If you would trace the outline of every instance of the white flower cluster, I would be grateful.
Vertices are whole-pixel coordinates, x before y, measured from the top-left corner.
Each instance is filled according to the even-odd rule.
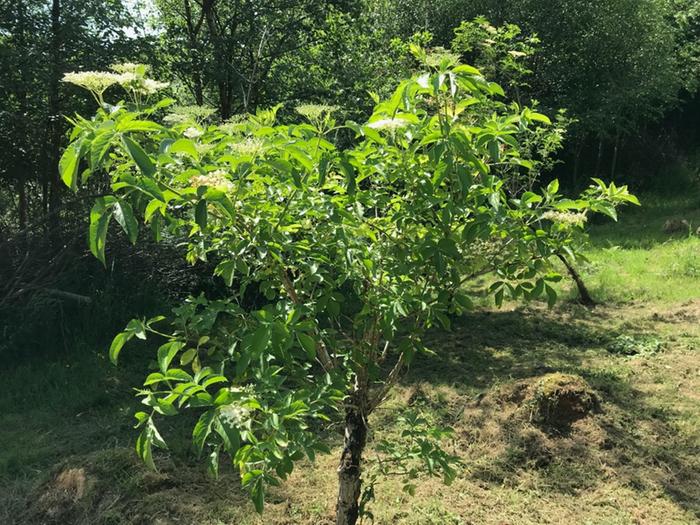
[[[133,73],[124,73],[117,75],[120,77],[119,84],[126,89],[142,95],[151,95],[168,87],[168,83],[156,81],[152,79],[145,78]]]
[[[295,108],[298,113],[312,121],[321,118],[325,114],[329,114],[337,110],[339,108],[335,106],[319,104],[302,104]]]
[[[368,124],[368,128],[369,127],[373,129],[393,131],[406,127],[411,123],[405,119],[397,118],[390,118],[388,119],[384,119],[378,120]]]
[[[253,156],[257,154],[263,147],[263,142],[259,139],[251,137],[248,137],[239,142],[231,144],[232,150],[240,155],[246,155]]]
[[[65,74],[62,80],[64,82],[73,84],[86,89],[100,95],[109,87],[119,82],[119,75],[114,73],[97,71],[85,71],[83,72],[70,72]]]
[[[540,218],[560,224],[576,226],[581,226],[586,223],[587,217],[585,213],[562,212],[552,211],[546,211]]]
[[[188,128],[184,130],[183,135],[187,138],[188,138],[192,139],[197,138],[203,135],[203,131],[195,127],[188,127]]]
[[[203,175],[198,175],[191,178],[190,181],[191,186],[196,188],[201,186],[205,186],[218,189],[224,191],[228,191],[232,190],[234,186],[231,180],[226,176],[226,172],[223,170],[216,170]]]
[[[159,82],[145,77],[149,67],[143,64],[123,63],[125,64],[115,64],[111,68],[114,72],[96,71],[72,72],[65,74],[62,80],[87,89],[92,92],[101,100],[102,95],[106,89],[113,85],[118,84],[128,91],[140,95],[150,95],[167,87],[169,83]]]
[[[185,106],[177,106],[173,107],[170,113],[164,117],[164,121],[174,124],[182,123],[192,121],[200,122],[207,119],[217,111],[215,109],[207,106],[191,105],[187,105]]]
[[[251,411],[248,407],[241,406],[241,402],[252,398],[252,386],[246,386],[244,387],[230,387],[229,390],[232,394],[238,394],[234,397],[240,397],[240,399],[236,400],[229,404],[225,405],[220,408],[220,417],[233,426],[242,426],[251,418]]]
[[[220,418],[227,422],[232,426],[241,427],[250,417],[250,409],[241,406],[234,403],[222,406],[220,409]]]

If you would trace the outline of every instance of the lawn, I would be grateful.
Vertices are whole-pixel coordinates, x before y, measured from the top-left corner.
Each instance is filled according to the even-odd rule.
[[[680,199],[642,198],[644,208],[624,211],[620,224],[593,224],[589,260],[580,269],[599,306],[589,311],[574,303],[572,286],[564,280],[559,289],[562,300],[553,310],[538,303],[525,306],[483,307],[454,321],[452,331],[430,333],[430,346],[441,359],[419,358],[385,405],[372,416],[367,475],[372,472],[380,439],[398,438],[402,426],[398,421],[406,406],[435,423],[455,429],[445,447],[463,461],[455,481],[448,487],[436,478],[418,478],[414,497],[406,495],[398,478],[378,480],[376,499],[368,505],[376,524],[691,524],[700,521],[700,238],[662,233],[667,218],[684,218],[700,226],[699,200],[691,196]],[[311,464],[299,465],[288,482],[272,490],[264,517],[258,517],[240,490],[237,476],[224,464],[219,481],[210,480],[188,451],[187,436],[170,440],[172,451],[157,458],[159,472],[148,472],[133,454],[132,414],[137,408],[129,389],[138,384],[143,357],[131,356],[120,369],[109,366],[101,344],[72,348],[57,359],[37,360],[0,372],[0,434],[0,523],[111,524],[332,524],[335,491],[337,450]],[[587,381],[599,400],[599,409],[554,433],[531,420],[517,390],[551,373],[577,374]]]

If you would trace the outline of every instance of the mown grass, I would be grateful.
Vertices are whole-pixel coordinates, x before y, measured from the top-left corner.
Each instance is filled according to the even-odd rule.
[[[623,209],[619,222],[606,221],[602,224],[594,224],[591,229],[591,249],[586,253],[591,263],[582,265],[583,274],[586,282],[599,301],[606,303],[624,303],[636,301],[669,302],[687,301],[700,297],[700,236],[694,234],[700,226],[700,194],[694,189],[684,196],[662,197],[653,195],[641,196],[642,207]],[[668,219],[685,220],[691,225],[688,230],[670,234],[663,231],[664,224]]]
[[[619,225],[593,224],[590,262],[581,269],[600,306],[590,311],[566,300],[550,311],[538,303],[524,307],[484,308],[454,320],[453,331],[431,333],[429,343],[440,359],[419,358],[383,407],[372,416],[369,461],[378,438],[397,438],[396,418],[409,406],[435,423],[454,427],[454,437],[444,444],[464,462],[453,485],[445,487],[438,478],[421,477],[414,498],[403,493],[401,480],[390,478],[380,481],[371,508],[377,524],[680,524],[697,523],[700,518],[700,380],[700,240],[662,233],[666,218],[682,218],[700,225],[699,201],[688,197],[659,200],[641,197],[645,208],[623,212]],[[138,408],[129,389],[138,384],[148,357],[137,353],[127,354],[120,369],[106,363],[103,341],[79,344],[57,357],[46,356],[0,371],[0,523],[159,524],[330,524],[334,503],[337,450],[311,464],[300,465],[288,482],[272,490],[264,517],[258,517],[239,489],[238,477],[224,464],[220,481],[209,480],[187,449],[187,435],[176,428],[164,430],[174,437],[172,451],[158,456],[159,473],[148,472],[133,455],[132,413]],[[550,434],[521,417],[517,404],[500,401],[500,393],[515,383],[555,371],[581,375],[602,398],[601,412],[575,423],[566,434]],[[559,289],[564,299],[574,297],[570,284],[564,281]],[[78,491],[65,479],[84,479],[84,487]]]

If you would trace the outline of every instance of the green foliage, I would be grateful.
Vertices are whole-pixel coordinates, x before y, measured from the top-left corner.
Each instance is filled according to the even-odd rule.
[[[471,21],[463,21],[455,30],[455,37],[452,43],[453,50],[463,54],[468,61],[478,67],[487,77],[495,79],[515,92],[516,96],[519,90],[528,87],[526,80],[534,72],[529,68],[534,56],[539,49],[540,39],[535,35],[527,36],[522,34],[521,28],[514,24],[505,24],[498,27],[492,26],[485,17],[479,17]]]
[[[518,104],[522,104],[521,93],[531,87],[526,83],[533,73],[529,67],[539,48],[539,39],[534,35],[524,35],[518,25],[511,24],[495,27],[484,17],[478,17],[471,21],[463,22],[455,30],[455,36],[451,45],[452,50],[476,65],[487,77],[496,79],[507,87],[508,94],[516,99]],[[519,169],[503,170],[502,177],[509,193],[515,195],[531,189],[544,172],[550,171],[557,163],[556,155],[562,148],[567,129],[575,121],[567,117],[564,109],[557,113],[556,126],[552,126],[548,117],[534,112],[530,112],[530,119],[543,125],[518,134],[516,138],[520,145],[521,157],[529,169],[525,170]],[[537,110],[538,102],[533,100],[531,106]],[[492,101],[493,104],[502,105],[501,101]],[[514,104],[513,109],[517,110],[518,106]]]
[[[91,120],[76,118],[72,149],[88,162],[83,180],[106,171],[114,195],[99,200],[92,212],[90,238],[94,253],[104,262],[106,229],[113,216],[131,239],[136,239],[134,217],[150,225],[155,235],[180,239],[192,264],[210,259],[230,289],[230,299],[192,298],[174,310],[170,319],[135,320],[116,338],[109,353],[114,361],[128,339],[154,336],[165,342],[158,351],[158,370],[148,375],[139,394],[149,411],[139,414],[139,455],[150,464],[153,446],[166,446],[156,429],[158,419],[191,410],[201,415],[192,433],[195,449],[207,457],[210,472],[217,474],[219,453],[225,452],[239,470],[258,510],[262,509],[265,487],[287,477],[297,460],[325,450],[321,423],[337,418],[345,400],[353,399],[363,419],[373,411],[417,352],[426,352],[420,333],[433,326],[450,327],[450,315],[468,309],[472,299],[462,286],[481,274],[495,276],[489,291],[499,305],[505,297],[556,300],[551,283],[560,280],[549,259],[563,252],[574,258],[580,249],[587,214],[599,212],[615,218],[617,205],[637,201],[625,188],[597,181],[576,200],[562,197],[556,180],[539,192],[507,193],[501,175],[507,168],[530,170],[517,138],[550,121],[532,110],[494,102],[504,91],[449,53],[434,57],[414,46],[415,55],[425,59],[427,71],[402,82],[388,99],[378,102],[366,124],[338,124],[327,107],[309,106],[300,109],[310,122],[275,126],[276,107],[220,126],[183,122],[159,126],[152,120],[163,103],[148,107],[135,102],[101,107]],[[429,468],[437,460],[449,480],[447,460],[438,449],[419,449],[406,457],[424,456]],[[341,127],[355,134],[353,146],[339,150],[330,139]],[[106,129],[110,138],[100,142],[100,157],[87,154]],[[248,290],[257,296],[251,304]]]

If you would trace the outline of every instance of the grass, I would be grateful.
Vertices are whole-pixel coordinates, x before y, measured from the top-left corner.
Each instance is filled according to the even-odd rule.
[[[608,222],[592,226],[591,233],[592,248],[587,255],[591,262],[582,268],[585,280],[596,298],[604,303],[655,302],[670,303],[687,301],[700,297],[700,237],[693,233],[700,225],[700,195],[695,191],[691,191],[688,196],[663,198],[652,195],[641,197],[642,207],[623,210],[618,223]],[[691,226],[689,231],[672,234],[664,233],[663,226],[667,219],[686,220]]]
[[[662,233],[666,218],[683,218],[700,225],[699,200],[642,198],[645,208],[624,213],[618,225],[596,224],[592,229],[593,246],[581,271],[600,306],[589,311],[566,299],[551,311],[539,304],[479,310],[455,320],[452,332],[430,333],[430,345],[441,359],[419,358],[383,407],[372,416],[369,457],[378,438],[397,437],[396,420],[407,406],[456,431],[446,447],[464,462],[453,485],[446,487],[436,478],[420,478],[414,498],[402,492],[400,479],[380,480],[371,508],[377,524],[629,524],[692,524],[700,521],[700,240]],[[132,355],[116,370],[105,361],[104,341],[78,345],[57,357],[46,356],[0,372],[0,443],[0,523],[153,524],[331,524],[334,501],[337,448],[312,464],[300,465],[286,484],[272,490],[264,517],[258,517],[241,492],[237,476],[222,464],[222,479],[211,481],[187,451],[186,436],[158,459],[159,473],[148,472],[134,456],[132,414],[137,408],[129,389],[139,382],[145,356]],[[519,384],[553,372],[582,376],[601,399],[600,411],[573,423],[566,432],[552,433],[530,422],[510,393]],[[559,291],[565,299],[574,295],[570,285],[564,281]]]

